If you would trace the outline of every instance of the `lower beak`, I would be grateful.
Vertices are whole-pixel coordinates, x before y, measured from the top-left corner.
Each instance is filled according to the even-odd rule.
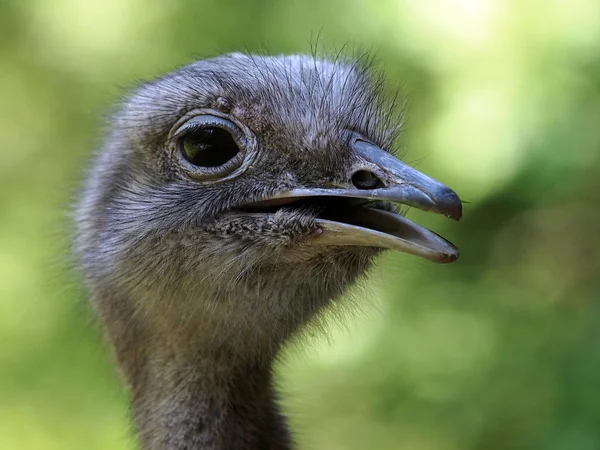
[[[363,207],[359,214],[361,218],[359,225],[317,218],[316,222],[324,232],[311,243],[315,245],[343,245],[373,247],[389,249],[417,256],[438,263],[448,263],[456,261],[459,255],[459,250],[450,242],[433,232],[413,222],[398,214],[377,209]]]
[[[322,232],[307,240],[305,245],[318,246],[357,246],[388,249],[414,255],[436,263],[448,263],[456,261],[459,256],[459,249],[446,239],[430,230],[411,221],[400,214],[368,206],[362,205],[353,207],[339,218],[322,218],[318,217],[314,220]],[[308,189],[288,191],[289,197],[262,201],[249,206],[256,208],[293,205],[296,201],[312,197],[336,197],[336,190],[318,189],[315,193]],[[352,196],[343,194],[343,199]]]

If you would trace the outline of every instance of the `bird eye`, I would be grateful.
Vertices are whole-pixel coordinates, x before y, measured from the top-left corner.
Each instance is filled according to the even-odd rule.
[[[185,159],[195,166],[208,167],[217,167],[222,165],[236,156],[239,152],[239,147],[230,133],[222,128],[212,127],[208,127],[189,132],[181,139],[181,152]]]
[[[242,165],[246,148],[246,139],[243,131],[233,122],[225,118],[206,114],[193,117],[175,132],[176,146],[182,164],[190,177],[203,180],[220,177],[227,175]]]

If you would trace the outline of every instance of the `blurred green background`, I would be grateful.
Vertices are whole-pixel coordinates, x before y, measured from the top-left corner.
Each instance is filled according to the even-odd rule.
[[[309,52],[318,35],[319,48],[332,50],[346,44],[375,50],[393,88],[399,86],[409,99],[408,120],[402,142],[409,162],[456,189],[470,203],[460,224],[412,211],[409,216],[451,238],[463,251],[458,264],[439,267],[408,257],[387,254],[380,262],[368,284],[355,291],[366,311],[342,326],[332,323],[330,340],[317,340],[312,348],[289,351],[279,367],[282,395],[301,449],[463,450],[492,449],[600,450],[600,3],[596,0],[312,0],[306,1],[2,0],[0,12],[0,449],[132,449],[126,398],[68,259],[69,208],[83,168],[102,135],[102,118],[126,87],[201,57],[237,50],[277,53]]]

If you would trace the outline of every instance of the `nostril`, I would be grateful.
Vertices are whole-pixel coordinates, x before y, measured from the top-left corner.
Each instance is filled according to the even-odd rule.
[[[384,187],[383,183],[376,175],[369,171],[365,170],[358,170],[352,177],[352,182],[355,187],[362,190],[373,189]]]

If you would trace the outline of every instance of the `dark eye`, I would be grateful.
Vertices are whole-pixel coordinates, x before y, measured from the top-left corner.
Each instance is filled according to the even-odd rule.
[[[222,128],[209,126],[207,127],[199,127],[186,133],[180,140],[181,152],[185,159],[195,166],[208,167],[219,167],[226,163],[237,155],[240,150],[235,140],[229,131]]]
[[[252,150],[254,141],[253,135],[243,125],[239,126],[231,120],[215,115],[205,114],[193,117],[177,129],[174,133],[175,148],[178,154],[180,162],[188,176],[200,181],[224,178],[242,166],[247,159],[248,152]]]

